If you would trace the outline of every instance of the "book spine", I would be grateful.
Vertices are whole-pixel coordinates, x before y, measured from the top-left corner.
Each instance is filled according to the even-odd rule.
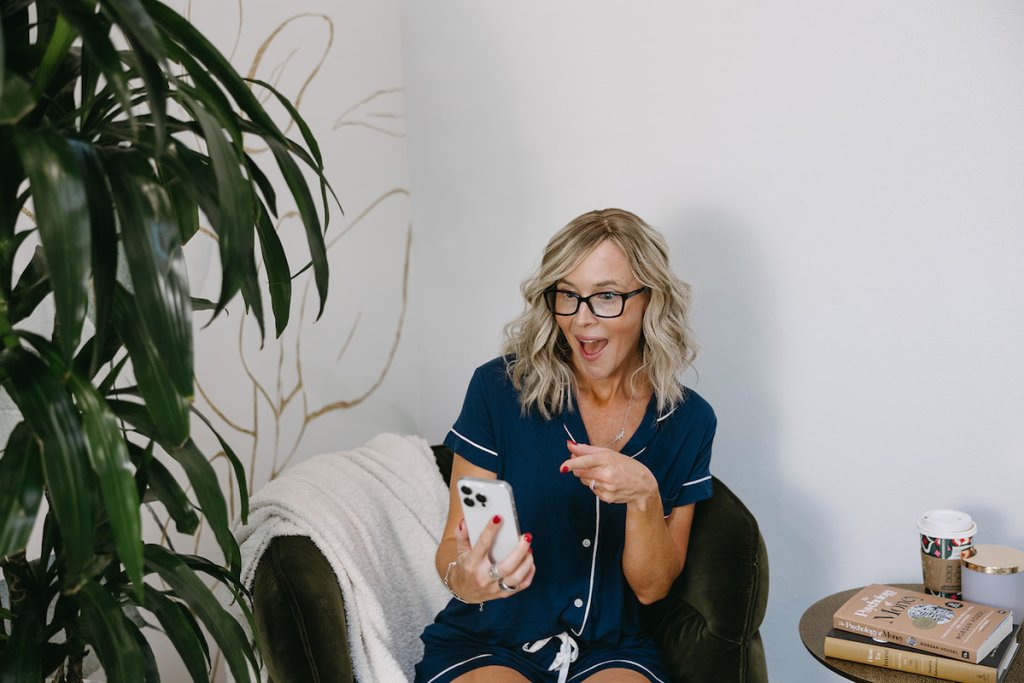
[[[887,647],[883,645],[856,642],[830,637],[825,637],[824,656],[896,670],[962,683],[997,683],[996,671],[991,668],[957,660],[953,660],[917,652],[910,652]]]
[[[977,650],[946,644],[939,641],[917,635],[915,644],[911,646],[908,641],[909,634],[903,632],[877,628],[867,624],[836,616],[833,620],[833,626],[838,629],[873,638],[884,639],[910,646],[917,650],[926,651],[944,657],[950,658],[969,663],[978,663]],[[966,651],[968,657],[963,656]]]

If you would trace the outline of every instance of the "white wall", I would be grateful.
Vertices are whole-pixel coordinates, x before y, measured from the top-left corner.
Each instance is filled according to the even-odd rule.
[[[1024,472],[1024,229],[1024,5],[1018,2],[903,0],[738,2],[481,2],[437,0],[403,3],[415,243],[420,432],[439,440],[456,415],[472,368],[497,353],[501,326],[519,311],[518,283],[533,268],[550,233],[586,209],[617,205],[634,210],[667,233],[676,269],[695,289],[694,325],[704,349],[690,383],[716,406],[720,422],[712,469],[742,497],[761,522],[771,558],[771,596],[764,632],[772,681],[838,681],[812,660],[798,640],[797,621],[804,608],[825,594],[870,582],[919,580],[914,519],[927,508],[956,507],[975,515],[980,541],[1024,547],[1018,504]]]

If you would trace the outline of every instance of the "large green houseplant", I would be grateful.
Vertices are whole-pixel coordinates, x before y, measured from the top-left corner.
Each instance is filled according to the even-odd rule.
[[[191,436],[193,385],[192,313],[199,306],[218,314],[239,292],[262,330],[264,285],[278,335],[288,323],[292,278],[304,268],[291,268],[274,227],[278,190],[247,150],[246,139],[269,149],[276,169],[306,228],[309,260],[323,310],[328,274],[323,234],[329,193],[317,144],[296,110],[267,84],[243,81],[218,50],[182,17],[156,0],[0,0],[0,382],[21,413],[0,457],[0,566],[12,596],[0,613],[0,682],[80,680],[83,654],[95,651],[109,681],[159,681],[155,660],[137,616],[165,632],[196,682],[210,678],[210,648],[203,630],[217,643],[236,681],[256,678],[259,659],[243,628],[250,601],[239,581],[240,556],[216,473]],[[162,505],[181,533],[194,533],[202,515],[223,552],[223,563],[185,554],[142,540],[141,505]],[[181,247],[196,233],[203,219],[218,239],[222,281],[216,302],[190,296]],[[301,141],[287,138],[252,92],[260,88],[272,94],[296,122]],[[246,478],[228,443],[219,441],[235,468],[243,519],[247,506]],[[242,608],[239,619],[207,587],[211,580],[225,587]],[[52,300],[53,325],[26,325],[26,318]],[[38,547],[26,547],[45,498],[47,510]],[[178,481],[167,466],[175,460],[188,481]]]

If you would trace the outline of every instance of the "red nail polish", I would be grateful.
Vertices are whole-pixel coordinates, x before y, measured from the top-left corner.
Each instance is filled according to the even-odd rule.
[[[494,525],[500,524],[502,520],[501,516],[499,515],[495,515],[492,521]]]
[[[560,470],[561,473],[566,473],[569,471],[569,467],[567,465],[563,465]]]
[[[532,542],[532,534],[528,532],[524,534],[524,537],[528,544]]]

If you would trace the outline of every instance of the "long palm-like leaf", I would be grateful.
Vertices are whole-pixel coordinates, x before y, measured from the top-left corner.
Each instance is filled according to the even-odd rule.
[[[84,638],[94,647],[110,683],[135,683],[145,680],[145,663],[142,653],[132,633],[132,626],[125,616],[120,605],[107,589],[92,581],[83,585],[78,595],[82,608],[82,622]]]
[[[257,209],[258,210],[256,226],[267,277],[272,309],[275,321],[275,335],[279,338],[289,322],[292,287],[288,261],[281,241],[270,219],[267,208],[260,202]]]
[[[216,429],[207,417],[200,412],[194,410],[193,414],[200,418],[217,439],[225,455],[229,460],[233,469],[239,492],[240,508],[240,519],[243,525],[247,523],[249,507],[249,498],[244,466],[230,445]]]
[[[5,386],[24,416],[27,423],[43,442],[43,471],[53,511],[61,525],[62,538],[67,554],[67,590],[74,590],[82,581],[93,556],[93,512],[95,508],[94,479],[88,467],[88,448],[84,431],[74,404],[49,367],[37,356],[21,348],[14,348],[0,352],[0,372]]]
[[[33,94],[37,97],[45,92],[51,81],[64,61],[73,41],[77,37],[77,33],[73,26],[62,16],[58,16],[55,22],[54,27],[50,35],[48,44],[39,68],[36,72],[33,80],[32,89]]]
[[[118,260],[118,244],[117,226],[112,203],[99,155],[93,146],[73,141],[72,148],[85,172],[84,179],[88,197],[88,205],[92,235],[92,275],[95,315],[94,326],[96,330],[88,375],[92,377],[98,368],[110,329]]]
[[[95,12],[90,3],[85,3],[80,0],[54,0],[55,4],[59,7],[65,19],[76,28],[90,56],[90,63],[95,63],[106,82],[110,84],[125,110],[129,110],[129,99],[127,81],[123,65],[114,46],[110,40],[111,24],[103,14]],[[87,97],[92,94],[88,89],[83,95]]]
[[[182,603],[172,600],[151,587],[146,586],[144,606],[156,616],[168,638],[173,642],[194,683],[205,683],[209,680],[208,671],[210,656],[202,633],[186,607]]]
[[[30,180],[40,235],[45,252],[57,313],[57,331],[65,358],[69,360],[78,344],[87,306],[87,290],[91,248],[91,231],[86,194],[79,163],[67,141],[54,133],[43,131],[31,133],[16,130],[14,139],[22,163]]]
[[[41,448],[38,440],[26,423],[20,422],[9,436],[4,456],[0,461],[0,558],[25,547],[33,527],[42,497],[43,477],[41,467]]]
[[[187,565],[173,553],[159,546],[148,544],[145,549],[146,565],[154,570],[197,615],[218,644],[227,661],[232,675],[236,681],[247,681],[251,679],[250,668],[254,672],[258,670],[258,665],[250,649],[244,632],[238,622],[226,612],[214,595]]]
[[[175,522],[175,529],[182,534],[193,534],[198,527],[199,519],[193,506],[187,495],[167,468],[157,458],[152,458],[146,465],[147,482],[154,497],[163,505],[171,519]]]
[[[3,97],[6,78],[6,69],[5,44],[3,28],[3,17],[1,12],[0,14],[0,102],[3,102]]]
[[[11,633],[4,650],[4,656],[0,658],[0,683],[24,683],[28,681],[39,681],[43,679],[40,649],[45,639],[44,627],[39,617],[30,611],[12,621]]]
[[[213,467],[191,439],[184,444],[176,448],[164,442],[164,447],[183,468],[195,494],[199,506],[210,524],[216,538],[233,573],[237,576],[240,566],[240,555],[238,546],[231,531],[226,502]],[[124,401],[111,401],[110,405],[120,418],[132,425],[142,435],[159,441],[160,437],[159,428],[142,406]]]
[[[232,146],[225,137],[224,126],[225,122],[206,110],[202,105],[191,98],[186,97],[184,101],[202,128],[217,183],[218,204],[220,208],[219,243],[223,268],[221,293],[218,302],[218,310],[222,310],[229,300],[240,288],[246,265],[251,260],[254,246],[253,223],[253,198],[251,186],[241,173],[242,148]]]
[[[236,575],[240,570],[241,562],[238,544],[231,532],[227,506],[217,478],[215,470],[193,441],[189,440],[179,448],[173,450],[171,454],[183,468],[196,496],[199,505],[208,521],[229,566]]]
[[[320,220],[306,182],[299,171],[288,149],[285,136],[260,104],[245,82],[213,45],[182,17],[156,0],[142,0],[150,14],[158,20],[168,38],[182,44],[219,81],[254,125],[261,136],[274,152],[274,156],[293,196],[296,200],[306,232],[314,273],[314,279],[320,299],[319,314],[323,312],[328,290],[328,267]],[[318,171],[314,163],[313,170]]]
[[[177,390],[154,340],[143,332],[140,315],[131,295],[118,285],[115,295],[113,310],[113,321],[131,356],[140,390],[146,401],[144,408],[152,417],[154,424],[159,425],[162,441],[173,444],[184,443],[190,431],[188,403]]]
[[[191,331],[191,309],[183,256],[178,240],[179,230],[170,200],[145,158],[140,153],[118,152],[104,155],[104,166],[116,202],[125,252],[128,259],[143,334],[159,355],[179,395],[187,401],[192,397],[193,353]]]
[[[119,557],[140,598],[141,598],[143,569],[142,556],[140,504],[126,445],[122,437],[116,419],[104,400],[90,383],[71,372],[69,382],[83,416],[92,467],[97,476],[100,491],[111,525]]]

